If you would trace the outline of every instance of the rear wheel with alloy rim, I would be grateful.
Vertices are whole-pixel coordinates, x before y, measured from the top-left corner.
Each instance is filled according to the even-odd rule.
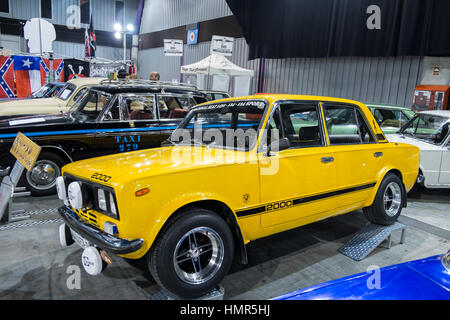
[[[41,152],[32,170],[24,172],[24,177],[25,187],[30,191],[33,196],[41,196],[48,195],[56,193],[56,180],[61,174],[61,168],[65,165],[65,161],[59,156],[55,154],[47,152]]]
[[[148,257],[149,269],[158,284],[176,296],[186,298],[197,298],[217,286],[230,269],[234,253],[233,237],[230,228],[222,218],[213,212],[205,209],[190,209],[172,220],[164,229],[156,241]]]
[[[374,223],[382,225],[389,225],[394,223],[400,215],[406,199],[406,194],[401,179],[396,175],[392,173],[386,175],[380,185],[374,200],[373,204],[369,207],[363,209],[364,213],[368,220]]]

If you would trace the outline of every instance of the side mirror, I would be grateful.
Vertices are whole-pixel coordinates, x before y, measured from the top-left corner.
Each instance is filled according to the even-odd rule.
[[[266,155],[269,156],[271,156],[271,152],[272,150],[277,151],[281,151],[290,148],[290,143],[289,139],[285,137],[286,138],[282,138],[271,143],[268,147]]]

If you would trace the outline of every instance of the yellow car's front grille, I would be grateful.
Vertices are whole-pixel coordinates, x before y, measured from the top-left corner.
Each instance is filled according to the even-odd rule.
[[[83,210],[74,210],[80,219],[98,228],[99,228],[97,217],[93,212],[93,210],[81,211]]]

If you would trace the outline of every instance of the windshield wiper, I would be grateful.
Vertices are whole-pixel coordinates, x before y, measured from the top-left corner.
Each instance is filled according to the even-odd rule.
[[[169,139],[164,140],[161,144],[161,146],[176,146],[177,144],[171,140]]]

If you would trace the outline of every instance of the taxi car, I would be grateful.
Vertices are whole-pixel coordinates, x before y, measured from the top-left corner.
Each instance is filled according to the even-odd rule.
[[[246,245],[253,240],[362,208],[369,221],[385,225],[394,224],[406,203],[406,192],[412,188],[417,177],[419,162],[419,148],[410,145],[388,142],[367,107],[360,102],[327,97],[288,95],[255,95],[209,102],[193,108],[161,148],[132,152],[76,162],[63,167],[63,176],[57,180],[58,196],[65,204],[58,210],[65,223],[60,226],[60,240],[62,245],[77,243],[84,248],[82,259],[85,270],[91,274],[100,274],[104,262],[111,262],[108,253],[131,259],[146,258],[150,272],[160,285],[175,296],[189,298],[198,297],[216,286],[229,270],[236,250],[243,264],[247,262]],[[333,133],[334,122],[326,114],[342,110],[353,120],[353,132]]]
[[[13,167],[15,159],[9,151],[18,132],[23,133],[42,148],[39,157],[31,171],[24,172],[21,185],[25,187],[36,197],[56,193],[56,180],[65,164],[75,161],[103,155],[157,147],[168,138],[191,108],[196,105],[207,101],[206,96],[191,86],[177,84],[151,83],[147,81],[107,81],[100,85],[93,85],[84,92],[69,112],[57,115],[43,115],[9,119],[0,122],[0,152],[3,156],[0,159],[0,172],[7,173],[5,169]]]
[[[436,188],[450,188],[450,110],[431,110],[419,112],[395,134],[387,135],[388,141],[406,143],[419,147],[421,154],[418,181],[418,186],[422,186],[429,189]]]
[[[0,120],[23,116],[42,114],[54,114],[67,112],[77,99],[85,93],[88,87],[95,84],[99,84],[107,78],[77,78],[67,81],[64,87],[59,89],[59,93],[55,96],[36,99],[16,99],[0,103]]]

